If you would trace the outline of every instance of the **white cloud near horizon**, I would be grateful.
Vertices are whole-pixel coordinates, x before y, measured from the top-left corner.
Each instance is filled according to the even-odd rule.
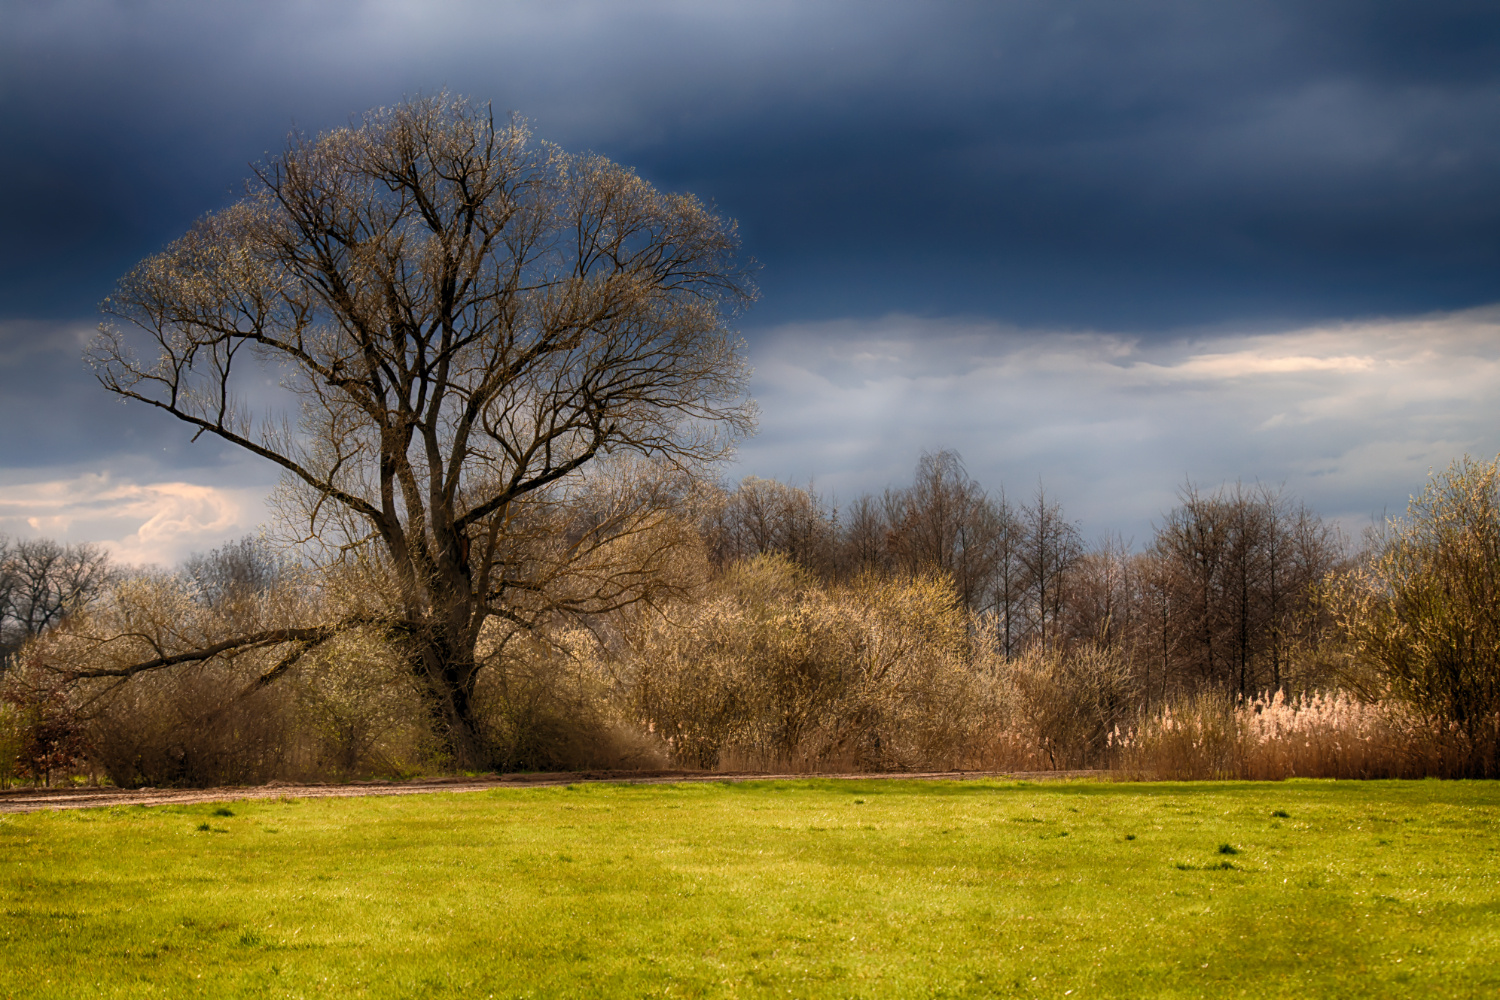
[[[19,537],[43,536],[67,543],[86,541],[101,543],[120,563],[174,565],[188,555],[254,530],[264,515],[264,490],[178,482],[136,483],[108,473],[89,473],[68,478],[0,485],[0,532]]]
[[[734,472],[816,483],[818,489],[844,498],[907,481],[922,450],[957,449],[974,477],[989,488],[1027,495],[1041,480],[1091,536],[1115,531],[1142,543],[1187,480],[1209,488],[1237,480],[1279,485],[1354,531],[1382,513],[1398,514],[1429,472],[1464,454],[1488,458],[1500,450],[1500,306],[1411,318],[1326,324],[1274,332],[1211,331],[1164,341],[1101,333],[1026,331],[988,322],[907,317],[786,325],[757,336],[755,392],[762,409],[761,433],[743,446]]]

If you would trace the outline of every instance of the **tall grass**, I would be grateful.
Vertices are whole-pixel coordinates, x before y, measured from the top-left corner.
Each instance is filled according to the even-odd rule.
[[[1450,724],[1424,719],[1396,701],[1365,703],[1344,692],[1312,693],[1290,698],[1279,691],[1253,700],[1236,700],[1208,693],[1166,707],[1129,730],[1112,733],[1113,765],[1123,777],[1180,780],[1216,778],[1270,780],[1298,777],[1345,778],[1446,777],[1466,774],[1476,751],[1466,732]]]

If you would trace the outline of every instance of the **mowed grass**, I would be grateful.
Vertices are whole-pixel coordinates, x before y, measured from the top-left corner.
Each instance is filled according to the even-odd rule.
[[[1492,997],[1500,995],[1500,785],[1474,782],[1322,782],[1168,784],[815,781],[649,786],[600,785],[344,800],[265,801],[0,816],[0,997],[696,997],[1200,997]]]

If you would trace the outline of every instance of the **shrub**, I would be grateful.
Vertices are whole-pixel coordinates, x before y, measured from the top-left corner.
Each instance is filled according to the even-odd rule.
[[[637,729],[618,711],[608,677],[594,653],[595,639],[587,632],[575,631],[547,636],[518,634],[489,653],[477,690],[478,712],[483,735],[492,764],[502,772],[563,770],[660,768],[669,762],[660,741]]]
[[[1475,462],[1465,458],[1431,479],[1423,492],[1412,500],[1406,517],[1389,523],[1377,549],[1361,569],[1331,581],[1326,598],[1349,650],[1346,679],[1370,701],[1392,697],[1407,705],[1431,728],[1464,742],[1468,774],[1489,776],[1500,772],[1500,491],[1500,473],[1495,462]]]
[[[1066,652],[1033,648],[1007,666],[1014,694],[1013,730],[1036,747],[1051,769],[1105,767],[1112,736],[1127,721],[1138,699],[1138,686],[1130,669],[1117,648],[1088,644]]]
[[[0,701],[0,789],[9,787],[17,776],[17,766],[22,740],[22,729],[18,711],[13,705]]]
[[[89,751],[90,743],[85,726],[63,692],[51,686],[36,683],[49,679],[36,677],[31,670],[11,672],[0,700],[9,708],[9,721],[0,720],[0,726],[8,730],[8,735],[0,735],[0,752],[8,750],[9,766],[0,763],[0,774],[7,770],[14,776],[50,784],[53,772],[67,771],[83,761]]]
[[[763,555],[733,565],[720,576],[707,601],[644,617],[627,632],[627,649],[618,660],[632,713],[668,744],[679,763],[708,768],[727,765],[805,771],[852,768],[881,771],[976,765],[988,736],[1000,726],[999,679],[971,641],[971,621],[945,577],[896,580],[864,576],[847,585],[823,587],[782,555]]]
[[[353,630],[338,637],[304,659],[284,682],[290,689],[288,706],[296,732],[293,755],[297,771],[324,777],[349,778],[396,775],[426,768],[431,762],[435,740],[426,705],[410,674],[377,635]]]
[[[287,687],[270,687],[242,694],[253,682],[257,673],[237,665],[212,664],[190,669],[160,671],[135,677],[101,695],[92,707],[89,722],[97,762],[114,784],[123,787],[156,786],[212,786],[249,784],[302,776],[296,767],[296,737],[293,708]]]

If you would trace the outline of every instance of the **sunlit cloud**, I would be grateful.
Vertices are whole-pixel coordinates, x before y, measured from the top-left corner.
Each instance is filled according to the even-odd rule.
[[[131,564],[174,564],[189,554],[254,529],[263,516],[262,490],[220,487],[182,482],[134,483],[106,474],[88,474],[71,478],[0,486],[0,530],[13,536],[43,536],[65,542],[92,541],[100,543],[121,562]]]

